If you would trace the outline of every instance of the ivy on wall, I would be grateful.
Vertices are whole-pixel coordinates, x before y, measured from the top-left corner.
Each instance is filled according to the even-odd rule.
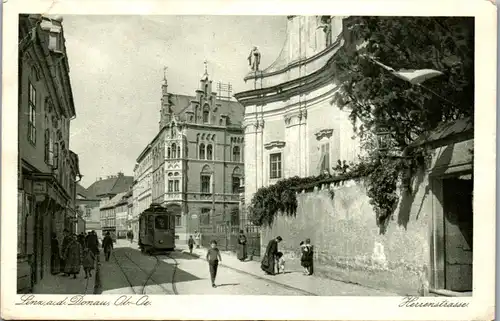
[[[412,155],[403,157],[396,157],[380,154],[364,159],[357,163],[348,165],[344,162],[338,161],[337,166],[333,168],[333,174],[321,175],[301,178],[297,176],[280,180],[276,184],[259,188],[252,198],[249,208],[249,217],[253,224],[259,226],[271,226],[277,215],[295,216],[298,204],[296,194],[300,191],[309,189],[326,184],[354,179],[363,182],[366,188],[368,197],[376,215],[376,222],[378,226],[385,226],[397,207],[399,200],[397,189],[400,181],[403,186],[409,188],[409,180],[412,174],[418,167],[423,165],[422,150],[417,150]],[[329,194],[334,197],[333,191]]]

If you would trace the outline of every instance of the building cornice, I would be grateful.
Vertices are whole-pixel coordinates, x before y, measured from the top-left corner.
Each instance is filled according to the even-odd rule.
[[[323,129],[315,133],[316,139],[319,140],[323,138],[324,137],[331,137],[333,133],[333,129]]]
[[[295,68],[308,64],[329,54],[334,55],[334,51],[338,50],[343,43],[342,33],[333,44],[327,48],[316,54],[310,57],[303,59],[297,60],[292,62],[282,69],[275,71],[270,72],[262,71],[258,71],[250,72],[245,78],[244,76],[244,81],[260,79],[271,77],[276,75],[283,74]]]
[[[265,105],[280,101],[285,101],[294,96],[313,91],[326,85],[335,82],[332,78],[332,60],[319,69],[319,70],[304,77],[300,78],[274,86],[266,88],[248,91],[235,94],[235,96],[243,106],[256,105]]]
[[[280,148],[284,148],[286,144],[284,141],[280,141],[276,140],[277,141],[272,141],[268,143],[264,144],[264,147],[269,150],[269,149]]]

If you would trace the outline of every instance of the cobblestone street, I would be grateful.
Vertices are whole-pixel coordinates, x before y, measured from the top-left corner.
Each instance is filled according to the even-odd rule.
[[[122,240],[118,240],[113,254],[108,262],[101,258],[101,284],[99,294],[214,294],[261,295],[317,295],[321,296],[332,295],[395,295],[395,294],[368,288],[357,285],[311,276],[304,276],[300,269],[287,270],[285,274],[273,276],[265,275],[260,269],[259,263],[254,261],[241,262],[229,253],[223,253],[216,280],[217,288],[211,288],[208,265],[204,258],[206,253],[204,249],[195,249],[191,256],[182,246],[170,255],[149,256],[142,253],[137,249],[137,244]]]

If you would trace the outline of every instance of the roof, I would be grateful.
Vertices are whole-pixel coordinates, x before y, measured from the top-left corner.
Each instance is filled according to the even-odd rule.
[[[86,189],[88,197],[94,197],[109,195],[116,195],[123,192],[127,192],[133,183],[133,176],[119,176],[121,175],[98,180],[91,185]]]
[[[127,192],[121,192],[113,197],[110,201],[105,203],[104,205],[99,208],[103,209],[106,208],[111,208],[121,204],[121,203],[125,204],[127,203],[126,199],[125,201],[123,200]]]
[[[86,189],[78,183],[76,185],[76,191],[77,195],[80,195],[86,198],[88,198],[88,194]]]
[[[229,116],[229,124],[237,125],[241,125],[244,117],[244,108],[239,102],[232,100],[219,99],[215,99],[215,103],[219,106],[220,113]],[[185,112],[191,105],[191,100],[196,100],[196,96],[192,96],[177,94],[170,94],[169,99],[172,104],[172,108],[175,114],[180,121],[187,121]]]
[[[414,142],[409,146],[416,146],[433,142],[448,138],[462,134],[468,133],[473,136],[474,132],[473,130],[474,128],[473,120],[469,117],[461,119],[455,121],[443,123],[439,125],[436,129],[432,131],[428,134],[420,137]]]

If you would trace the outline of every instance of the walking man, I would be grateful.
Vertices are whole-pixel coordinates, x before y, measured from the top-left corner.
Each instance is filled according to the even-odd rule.
[[[191,255],[192,253],[195,241],[194,240],[192,235],[191,234],[188,240],[188,246],[190,253]]]
[[[105,260],[108,262],[113,248],[113,241],[110,235],[110,232],[107,232],[102,242],[102,246],[105,254]]]

